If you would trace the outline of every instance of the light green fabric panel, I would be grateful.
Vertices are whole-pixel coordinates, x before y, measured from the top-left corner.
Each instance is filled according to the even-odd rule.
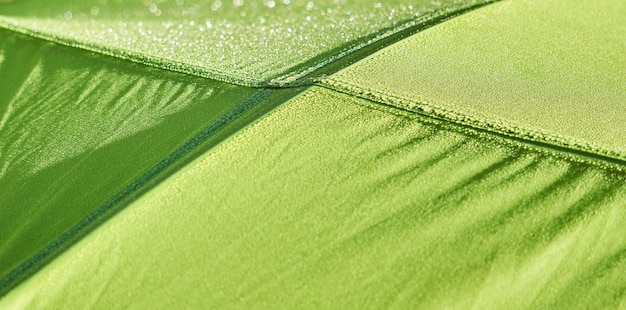
[[[258,90],[215,82],[147,67],[47,42],[0,30],[0,78],[2,84],[0,98],[0,291],[39,260],[56,251],[62,244],[52,243],[75,224],[86,225],[97,217],[93,212],[101,212],[112,207],[150,180],[194,146],[184,143],[200,134],[209,135]],[[13,269],[41,250],[44,254],[17,270]],[[17,272],[7,277],[9,270]]]
[[[0,26],[6,27],[68,44],[175,70],[248,85],[264,85],[268,83],[282,83],[292,81],[324,65],[364,46],[404,29],[464,8],[490,1],[480,0],[407,1],[403,0],[386,1],[370,0],[210,0],[130,0],[30,0],[0,3]]]
[[[429,115],[514,136],[619,159],[626,160],[626,52],[626,0],[583,0],[579,1],[559,0],[512,1],[501,2],[468,13],[424,31],[385,49],[331,77],[326,82],[330,87]]]
[[[0,309],[77,308],[203,308],[330,308],[477,309],[500,308],[624,308],[626,283],[626,185],[623,173],[531,146],[456,127],[320,88],[312,88],[197,159],[108,221],[0,301]]]

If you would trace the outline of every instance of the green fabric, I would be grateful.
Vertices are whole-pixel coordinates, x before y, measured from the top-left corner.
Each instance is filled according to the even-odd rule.
[[[8,283],[7,273],[27,259],[38,253],[45,256],[57,250],[58,244],[49,244],[79,222],[83,226],[93,219],[92,213],[111,208],[186,153],[189,149],[177,149],[199,134],[210,135],[214,127],[223,125],[226,116],[255,94],[257,90],[182,75],[97,55],[0,30],[0,76],[3,80],[0,95],[0,220],[0,292]]]
[[[418,1],[310,1],[90,0],[84,1],[0,0],[0,26],[12,31],[0,30],[0,194],[0,295],[59,254],[50,263],[0,299],[0,309],[27,308],[419,308],[626,308],[626,187],[623,163],[610,158],[626,159],[624,131],[625,5],[622,1],[511,0],[477,10],[414,35],[332,76],[318,79],[387,44],[489,0]],[[315,81],[326,88],[313,87],[224,141],[229,135],[303,89],[255,89],[172,73],[168,69],[248,86],[294,86]],[[17,35],[12,30],[70,46],[66,47]],[[116,60],[74,47],[120,57]],[[130,203],[127,207],[105,222],[109,215]],[[151,69],[125,59],[162,68]]]
[[[476,309],[497,308],[625,308],[626,258],[626,185],[620,172],[550,151],[426,118],[321,88],[312,88],[203,155],[115,216],[0,301],[0,308],[150,308],[331,308]]]
[[[618,159],[626,161],[626,47],[626,0],[583,0],[579,1],[559,0],[531,0],[527,1],[504,1],[466,14],[426,30],[387,48],[327,79],[325,85],[340,90],[425,114],[522,138]]]
[[[263,0],[208,1],[196,0],[128,0],[28,0],[0,4],[0,26],[24,32],[62,43],[89,49],[169,69],[247,85],[279,84],[293,81],[328,63],[401,30],[489,0],[468,0],[418,1],[396,0],[392,1],[364,0]]]

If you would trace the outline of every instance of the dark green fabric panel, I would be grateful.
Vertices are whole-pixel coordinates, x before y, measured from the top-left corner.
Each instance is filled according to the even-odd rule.
[[[626,185],[623,172],[545,149],[450,125],[324,89],[314,87],[203,155],[115,216],[0,301],[0,307],[38,308],[289,308],[380,308],[423,309],[618,308],[626,307],[626,211]]]
[[[220,119],[254,94],[256,90],[181,75],[42,41],[0,30],[0,79],[2,83],[0,94],[0,220],[0,275],[4,276],[102,204],[115,204],[115,195],[132,185],[138,187],[144,181],[136,179],[148,172],[166,168],[157,165],[189,139]]]

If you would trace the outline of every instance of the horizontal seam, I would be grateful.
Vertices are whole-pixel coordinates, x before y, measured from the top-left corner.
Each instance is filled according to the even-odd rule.
[[[372,101],[381,104],[424,116],[483,131],[496,134],[511,139],[542,144],[549,146],[561,148],[569,153],[567,159],[580,158],[575,155],[582,155],[587,158],[582,160],[586,163],[620,172],[626,171],[626,157],[618,151],[613,151],[585,142],[580,142],[573,139],[537,130],[530,129],[508,124],[500,120],[489,120],[436,106],[369,88],[335,78],[330,77],[316,81],[316,85],[343,93]],[[562,152],[553,152],[549,154],[563,156]],[[590,155],[601,157],[591,159]],[[579,152],[584,154],[575,154]]]

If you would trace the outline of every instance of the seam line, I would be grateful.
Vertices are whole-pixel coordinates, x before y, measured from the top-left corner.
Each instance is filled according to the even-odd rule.
[[[443,121],[491,134],[554,150],[553,155],[569,153],[568,160],[573,156],[585,158],[584,162],[602,168],[622,172],[626,171],[626,158],[622,153],[605,149],[598,146],[538,130],[527,129],[522,127],[510,125],[498,120],[489,120],[447,109],[434,106],[399,96],[393,95],[377,90],[361,86],[334,78],[325,78],[317,81],[316,85],[345,94],[351,95],[383,105]]]

